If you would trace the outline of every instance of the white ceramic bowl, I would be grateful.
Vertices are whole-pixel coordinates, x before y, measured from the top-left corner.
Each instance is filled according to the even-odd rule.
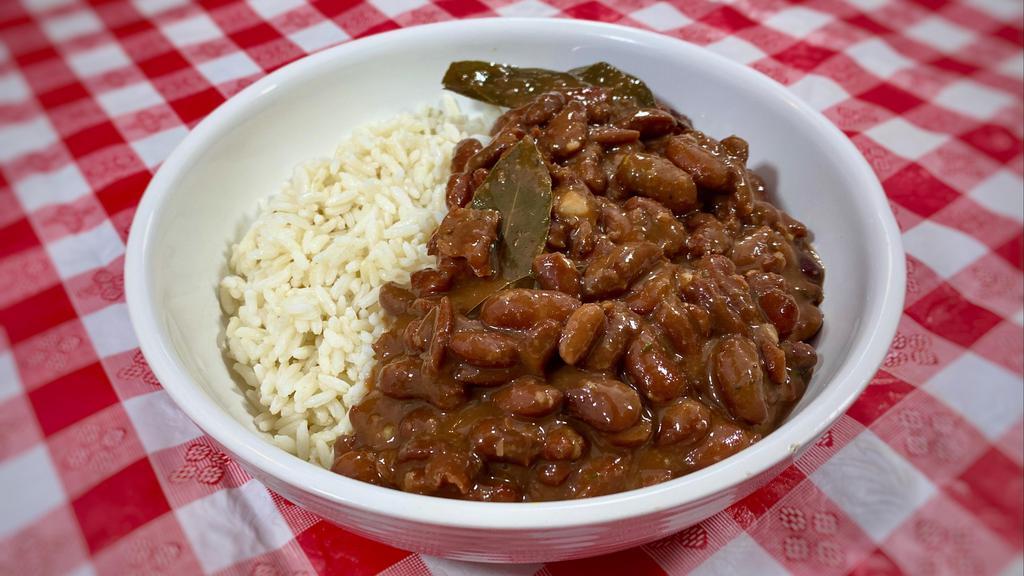
[[[663,537],[708,517],[748,494],[780,470],[842,414],[868,382],[883,358],[900,317],[905,281],[904,261],[897,227],[875,175],[849,140],[823,117],[771,79],[700,48],[661,35],[610,25],[561,20],[504,19],[452,22],[392,32],[345,44],[297,61],[252,84],[203,120],[168,158],[150,184],[138,208],[127,249],[126,278],[128,304],[141,347],[157,377],[182,410],[253,475],[285,497],[354,532],[405,549],[466,560],[517,562],[558,560],[610,552]],[[257,200],[276,191],[298,161],[329,154],[349,128],[439,98],[443,72],[452,60],[480,59],[562,70],[604,59],[645,80],[660,97],[692,118],[698,128],[719,137],[735,133],[750,141],[750,164],[766,175],[783,207],[814,230],[816,246],[826,266],[824,326],[817,345],[821,360],[807,394],[783,426],[743,453],[688,476],[641,490],[576,501],[512,504],[467,502],[414,495],[362,483],[313,466],[274,447],[256,435],[239,389],[229,374],[216,341],[223,322],[215,288],[225,268],[227,249],[255,214]]]

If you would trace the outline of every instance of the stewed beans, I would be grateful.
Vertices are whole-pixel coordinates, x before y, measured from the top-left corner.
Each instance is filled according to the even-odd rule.
[[[380,304],[394,318],[393,327],[374,344],[377,361],[369,397],[350,412],[354,433],[337,441],[335,471],[360,480],[422,494],[490,501],[538,501],[596,496],[666,481],[719,461],[747,447],[777,427],[805,390],[818,357],[809,341],[820,330],[823,269],[809,243],[807,228],[770,203],[761,179],[747,168],[748,144],[734,135],[719,141],[693,129],[688,120],[670,110],[614,97],[610,89],[568,87],[540,94],[497,120],[490,143],[466,139],[455,148],[447,191],[448,213],[427,245],[438,265],[413,274],[410,286],[387,285],[380,290]],[[482,186],[493,195],[500,164],[524,142],[538,151],[544,183],[550,180],[550,215],[524,275],[507,276],[520,247],[503,244],[527,236],[508,227],[518,215],[476,200]]]

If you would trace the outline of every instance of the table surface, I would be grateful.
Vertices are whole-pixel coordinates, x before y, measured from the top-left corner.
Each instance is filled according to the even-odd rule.
[[[610,0],[347,0],[306,4],[296,0],[122,1],[6,0],[0,6],[0,428],[0,574],[80,574],[546,574],[1014,574],[1024,571],[1024,426],[1024,275],[1023,6],[1019,0],[948,1],[818,0],[797,6],[777,0],[696,1]],[[488,567],[411,554],[351,535],[269,492],[218,450],[175,407],[147,367],[130,327],[123,291],[124,244],[136,205],[156,167],[197,122],[232,94],[273,69],[326,46],[399,27],[444,20],[497,15],[584,18],[648,28],[705,46],[782,81],[841,128],[868,159],[883,183],[903,233],[908,269],[906,307],[890,352],[865,393],[821,440],[769,485],[727,510],[670,538],[605,557],[556,564]]]

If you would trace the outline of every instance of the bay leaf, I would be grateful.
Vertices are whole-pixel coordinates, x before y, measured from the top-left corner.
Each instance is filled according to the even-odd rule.
[[[508,281],[515,281],[530,275],[533,258],[543,250],[547,240],[553,196],[550,174],[538,149],[532,138],[524,137],[501,157],[491,170],[487,177],[474,193],[472,207],[476,209],[491,209],[499,211],[501,216],[497,246],[497,255],[501,277]]]
[[[539,94],[551,91],[596,86],[608,88],[615,99],[629,101],[640,107],[656,107],[656,100],[650,89],[640,80],[605,62],[600,62],[565,72],[561,72],[538,68],[524,68],[484,61],[458,61],[451,64],[445,74],[442,82],[445,88],[467,97],[497,105],[513,108],[527,103]]]
[[[583,87],[587,84],[570,74],[538,68],[523,68],[507,65],[481,61],[459,61],[451,63],[445,74],[442,83],[445,88],[470,98],[501,106],[513,108],[525,104],[540,94],[558,89]]]
[[[612,93],[613,98],[620,100],[628,100],[640,107],[655,107],[657,103],[653,93],[645,83],[637,78],[605,62],[599,62],[589,66],[577,68],[569,71],[571,75],[590,85],[608,88]]]

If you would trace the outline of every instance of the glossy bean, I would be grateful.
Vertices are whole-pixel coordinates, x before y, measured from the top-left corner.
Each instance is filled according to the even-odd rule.
[[[762,372],[757,348],[751,340],[740,336],[726,336],[716,346],[711,357],[711,369],[713,381],[719,394],[729,411],[737,418],[752,424],[761,424],[767,420],[769,413]]]
[[[703,439],[707,434],[710,427],[711,411],[706,405],[696,399],[688,398],[682,398],[660,409],[658,430],[655,441],[655,445],[662,446],[677,444],[688,445]]]
[[[624,363],[625,370],[631,380],[647,398],[656,403],[666,402],[676,398],[683,394],[687,387],[687,381],[683,369],[664,349],[651,334],[643,333],[631,343],[627,351]]]
[[[604,311],[599,305],[591,303],[582,305],[571,314],[562,330],[559,343],[559,354],[566,363],[572,365],[576,363],[585,356],[603,328],[605,321]]]
[[[710,318],[706,311],[692,304],[682,302],[674,295],[663,300],[655,309],[652,318],[662,329],[666,337],[678,353],[687,356],[693,356],[700,353],[704,340],[710,335]]]
[[[553,319],[546,319],[540,321],[525,332],[520,350],[520,358],[524,366],[532,373],[543,373],[544,368],[554,356],[558,345],[561,331],[561,322]]]
[[[535,424],[508,417],[501,418],[494,417],[482,419],[474,425],[469,434],[469,438],[474,451],[487,460],[512,463],[527,466],[540,454],[544,446],[543,431]]]
[[[464,171],[470,158],[479,152],[483,147],[480,141],[474,138],[467,138],[458,142],[455,147],[452,156],[450,170],[453,174],[460,173]]]
[[[582,435],[569,425],[558,425],[547,432],[545,443],[542,453],[543,458],[548,460],[569,461],[581,458],[587,449],[587,441]]]
[[[566,158],[581,150],[586,142],[587,134],[587,114],[586,107],[577,100],[570,100],[551,120],[548,126],[546,134],[546,141],[553,155],[558,158]]]
[[[624,157],[615,174],[616,179],[626,191],[659,201],[676,214],[682,214],[697,206],[697,191],[691,175],[661,156],[637,152]]]
[[[517,341],[510,336],[492,331],[456,331],[452,336],[449,344],[451,351],[470,364],[483,367],[496,367],[500,368],[513,366],[518,360]]]
[[[537,256],[532,263],[532,272],[539,286],[545,290],[551,290],[565,293],[575,298],[579,298],[581,291],[581,277],[572,261],[563,254],[556,252],[549,252]]]
[[[655,264],[662,256],[662,251],[658,246],[650,242],[631,242],[614,246],[610,251],[591,260],[583,274],[583,294],[590,299],[606,298],[622,293],[638,278]]]
[[[552,413],[560,408],[564,395],[562,391],[552,386],[545,384],[539,377],[525,376],[516,379],[507,385],[497,390],[491,398],[495,404],[504,411],[514,416],[539,417]]]
[[[670,138],[666,145],[665,154],[672,163],[689,173],[697,185],[713,190],[726,191],[731,182],[730,174],[724,161],[710,151],[702,147],[694,140],[685,135]]]
[[[565,391],[569,412],[573,415],[597,429],[606,432],[617,432],[627,429],[638,421],[642,404],[638,394],[634,389],[619,381],[605,377],[594,376],[590,378],[584,378]]]
[[[568,294],[549,290],[517,289],[504,290],[485,301],[481,307],[480,318],[487,325],[500,328],[521,329],[530,328],[542,320],[551,319],[562,322],[582,303]]]
[[[591,349],[584,363],[587,369],[599,371],[609,370],[616,366],[625,353],[626,349],[637,330],[636,316],[622,310],[614,310],[609,313],[606,329]]]

